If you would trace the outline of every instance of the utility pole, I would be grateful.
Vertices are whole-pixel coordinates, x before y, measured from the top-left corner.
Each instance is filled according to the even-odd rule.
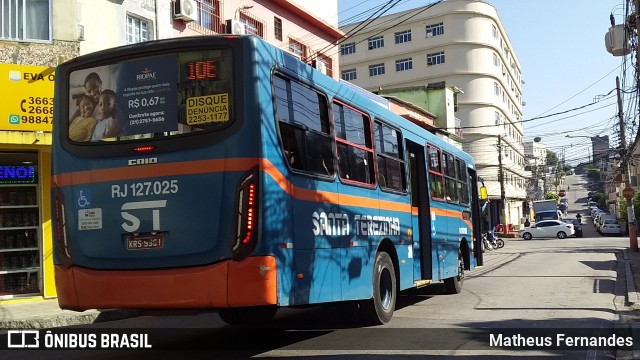
[[[626,153],[621,156],[622,161],[621,166],[622,176],[626,177],[626,187],[623,192],[624,197],[627,199],[627,219],[629,231],[630,247],[631,251],[636,252],[638,251],[638,247],[636,229],[636,223],[633,205],[633,194],[634,192],[631,186],[631,176]],[[618,105],[618,112],[620,131],[620,140],[623,151],[627,150],[624,119],[622,107],[622,100],[620,86],[620,81],[619,77],[616,77],[616,85]],[[637,4],[640,0],[636,0]]]
[[[498,135],[498,152],[499,174],[499,178],[501,197],[502,206],[501,215],[501,222],[505,228],[506,233],[507,220],[506,222],[506,197],[504,181],[504,176],[502,162],[502,148],[501,135]]]

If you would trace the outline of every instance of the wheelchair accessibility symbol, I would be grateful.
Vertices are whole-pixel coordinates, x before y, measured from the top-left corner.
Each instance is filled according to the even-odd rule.
[[[76,197],[77,199],[76,203],[78,208],[82,208],[89,207],[91,204],[91,195],[90,191],[85,189],[86,190],[79,190],[79,192]]]

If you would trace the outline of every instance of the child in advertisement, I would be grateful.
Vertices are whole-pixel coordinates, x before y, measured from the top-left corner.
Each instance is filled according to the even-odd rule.
[[[113,90],[105,89],[101,93],[97,107],[97,122],[92,134],[91,141],[100,141],[106,138],[112,138],[118,136],[119,130],[118,122],[116,118],[116,94]]]
[[[72,141],[81,142],[90,140],[92,135],[93,130],[96,124],[96,120],[92,115],[95,107],[91,96],[87,95],[83,95],[80,99],[78,106],[79,115],[72,120],[69,126],[69,137]]]

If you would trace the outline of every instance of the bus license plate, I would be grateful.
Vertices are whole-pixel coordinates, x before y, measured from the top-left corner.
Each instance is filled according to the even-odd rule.
[[[145,235],[131,236],[127,236],[126,240],[127,250],[134,250],[155,249],[164,248],[164,234],[157,234],[155,235]]]

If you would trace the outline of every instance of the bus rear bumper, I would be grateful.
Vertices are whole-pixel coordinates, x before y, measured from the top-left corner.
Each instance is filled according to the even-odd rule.
[[[76,266],[68,268],[59,265],[55,266],[55,277],[59,306],[64,309],[80,310],[91,309],[125,308],[130,309],[178,309],[217,308],[271,305],[277,305],[276,259],[270,255],[260,257],[250,257],[240,262],[230,260],[212,265],[186,268],[158,270],[135,270],[131,271],[119,270],[93,270]]]

